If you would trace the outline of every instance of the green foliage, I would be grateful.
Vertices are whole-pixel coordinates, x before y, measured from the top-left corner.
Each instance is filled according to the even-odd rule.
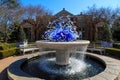
[[[26,41],[26,36],[24,31],[22,27],[20,26],[19,25],[18,32],[18,40],[19,42],[23,42]]]
[[[13,42],[24,42],[26,40],[26,36],[24,31],[20,23],[16,22],[14,23],[14,27],[12,27],[12,31],[13,30],[10,36],[11,37],[10,41]]]
[[[4,36],[2,32],[0,32],[0,41],[3,41],[3,38]]]
[[[28,44],[35,44],[35,42],[28,42]]]
[[[4,58],[7,57],[18,54],[19,53],[19,49],[17,48],[9,48],[11,49],[1,50],[0,51],[0,58]]]
[[[120,41],[120,29],[119,28],[113,31],[113,37],[116,41]]]
[[[13,19],[16,19],[14,18],[13,18],[17,9],[19,6],[19,0],[0,0],[0,28],[1,26],[0,31],[2,34],[1,39],[5,42],[7,42],[8,41],[10,37],[8,36],[10,35],[9,32],[10,34],[9,27],[11,26]]]
[[[105,52],[110,54],[111,55],[117,56],[120,57],[120,49],[114,48],[107,48],[106,47]]]
[[[104,28],[103,26],[102,36],[102,40],[105,41],[109,42],[113,42],[112,38],[112,34],[110,28],[111,27],[107,24],[105,24]]]
[[[10,49],[9,48],[9,44],[5,43],[4,44],[0,44],[0,50]]]
[[[113,29],[113,37],[115,41],[120,41],[120,18],[119,17],[116,19],[115,20],[112,27]],[[118,9],[118,11],[119,11],[119,10]]]
[[[9,43],[9,48],[11,48],[16,47],[16,43]]]
[[[120,43],[116,43],[112,45],[114,46],[112,47],[120,49]]]
[[[19,6],[20,5],[18,1],[19,0],[0,0],[1,5],[4,6],[8,6],[10,8],[15,8]]]
[[[0,46],[0,50],[4,50],[12,48],[15,48],[16,47],[16,43],[9,43],[11,44],[5,43],[1,43]]]
[[[4,58],[7,57],[18,54],[19,53],[19,49],[17,48],[16,47],[16,43],[0,43],[0,58]]]

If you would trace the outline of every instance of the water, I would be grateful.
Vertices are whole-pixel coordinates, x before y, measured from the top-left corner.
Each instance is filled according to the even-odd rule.
[[[50,74],[57,75],[63,75],[61,76],[65,75],[63,76],[67,75],[65,76],[69,75],[73,75],[80,72],[84,71],[86,67],[86,64],[82,61],[74,58],[70,58],[70,63],[66,66],[64,66],[56,65],[55,60],[55,58],[50,58],[52,59],[47,59],[39,62],[39,68],[43,71]]]
[[[29,60],[25,63],[22,66],[23,71],[35,77],[44,78],[42,79],[51,80],[81,80],[88,77],[92,77],[92,76],[96,75],[104,70],[105,66],[102,64],[103,63],[95,59],[88,56],[84,59],[86,61],[82,61],[80,58],[79,60],[80,54],[76,54],[77,58],[71,56],[70,59],[70,64],[65,66],[62,66],[55,64],[55,54],[45,54],[47,55],[42,55],[38,57],[33,58]]]

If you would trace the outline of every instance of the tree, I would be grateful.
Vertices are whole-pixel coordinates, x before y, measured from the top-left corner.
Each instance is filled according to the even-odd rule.
[[[38,5],[40,6],[28,6],[24,8],[24,14],[22,15],[25,15],[23,22],[22,23],[24,27],[24,24],[30,24],[32,28],[31,32],[32,34],[31,33],[32,37],[32,41],[35,41],[39,39],[42,39],[42,35],[43,35],[46,29],[49,22],[50,21],[52,20],[52,16],[50,12],[42,7],[43,6]],[[25,26],[28,27],[30,26]]]
[[[114,19],[116,20],[114,21],[112,29],[113,29],[113,37],[116,41],[120,41],[120,17],[116,18],[118,19]]]
[[[20,6],[19,0],[0,0],[0,6],[8,6],[10,8],[15,8],[19,6]]]
[[[114,30],[113,33],[113,37],[115,41],[120,41],[120,29],[116,30]]]
[[[105,24],[103,28],[102,35],[102,40],[105,41],[109,42],[113,42],[112,38],[112,34],[110,28],[111,27],[107,24]]]
[[[12,32],[10,36],[11,37],[10,41],[15,42],[24,42],[26,40],[26,36],[24,31],[20,23],[16,22],[14,23],[14,27],[11,28]]]
[[[12,17],[14,12],[14,8],[15,9],[19,7],[18,0],[0,0],[0,27],[1,31],[0,32],[4,34],[3,38],[6,43],[9,38],[9,28],[12,22],[10,21],[12,21]]]
[[[97,31],[98,33],[98,29],[97,25],[100,23],[108,24],[110,28],[112,27],[115,19],[116,14],[115,13],[113,9],[112,11],[112,9],[108,7],[109,8],[102,8],[104,7],[98,8],[94,5],[93,6],[88,8],[88,9],[85,13],[86,15],[91,16],[90,26],[91,25],[92,25],[95,32],[94,36],[94,40],[97,40],[99,32],[98,34]],[[101,25],[99,26],[104,27],[104,25]],[[100,30],[100,32],[101,32],[101,31]]]

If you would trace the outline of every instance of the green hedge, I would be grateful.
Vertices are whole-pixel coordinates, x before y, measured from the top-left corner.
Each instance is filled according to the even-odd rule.
[[[28,42],[28,44],[35,44],[37,42]]]
[[[16,47],[16,43],[1,43],[0,46],[0,50],[4,50],[12,48],[15,48]]]
[[[19,53],[19,49],[17,48],[9,48],[11,49],[1,50],[0,51],[0,58],[4,58],[7,57],[18,54]]]
[[[107,48],[106,47],[105,52],[111,55],[117,56],[120,57],[120,49],[114,48]]]
[[[5,43],[1,44],[0,45],[0,50],[10,49],[9,48],[9,44]]]
[[[120,43],[115,43],[114,42],[113,47],[116,48],[120,49]]]

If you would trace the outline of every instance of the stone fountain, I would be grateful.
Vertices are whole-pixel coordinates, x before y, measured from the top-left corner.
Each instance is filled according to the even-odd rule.
[[[82,50],[80,51],[84,51],[82,52],[86,51],[87,47],[89,43],[89,41],[85,40],[77,40],[79,41],[65,42],[55,42],[41,41],[37,41],[36,44],[40,47],[52,49],[56,51],[56,64],[61,65],[67,65],[71,62],[69,60],[70,54],[70,52],[74,51],[79,48],[80,49]]]
[[[87,40],[76,40],[80,37],[79,36],[76,30],[76,27],[70,19],[69,16],[64,16],[66,17],[60,17],[60,18],[49,23],[48,28],[50,29],[45,32],[44,37],[45,40],[42,40],[36,41],[36,45],[41,48],[41,47],[44,48],[51,49],[53,50],[49,52],[42,52],[38,54],[34,54],[28,59],[21,59],[13,63],[9,66],[7,71],[8,73],[8,78],[11,80],[42,80],[82,80],[80,79],[87,80],[109,80],[109,76],[111,79],[112,80],[117,80],[118,75],[120,71],[120,70],[117,64],[111,64],[113,63],[112,60],[107,60],[96,55],[90,54],[85,53],[86,50],[88,45],[90,42]],[[80,56],[85,54],[86,54],[85,60],[80,58]],[[111,72],[111,69],[114,70],[115,73]],[[75,56],[70,56],[73,54],[75,54]],[[82,56],[83,59],[84,56]],[[110,67],[113,66],[115,67]]]
[[[36,45],[38,45],[38,47],[41,47],[45,48],[54,49],[56,52],[56,64],[61,65],[67,65],[71,62],[69,60],[70,52],[73,51],[74,51],[79,48],[81,51],[85,52],[87,48],[87,47],[90,42],[86,40],[77,40],[77,41],[75,40],[79,37],[75,26],[68,16],[66,17],[61,17],[57,20],[53,21],[53,23],[48,25],[50,26],[48,27],[51,27],[51,29],[45,32],[45,39],[49,39],[45,41],[36,41]]]

